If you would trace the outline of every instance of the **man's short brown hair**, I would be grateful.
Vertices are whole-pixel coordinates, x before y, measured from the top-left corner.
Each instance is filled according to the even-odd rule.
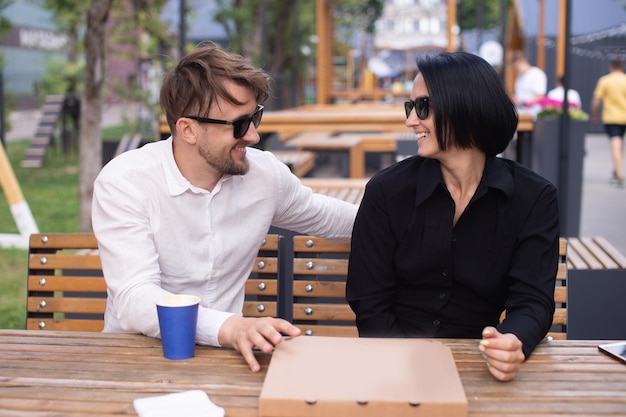
[[[170,131],[174,133],[176,121],[185,114],[192,114],[208,115],[209,110],[218,97],[237,105],[243,104],[228,92],[224,81],[230,80],[239,85],[249,88],[253,94],[258,104],[262,103],[269,97],[270,91],[269,76],[262,70],[255,67],[246,59],[240,55],[225,51],[212,42],[205,42],[182,58],[175,68],[164,75],[160,95],[160,105],[166,116]]]

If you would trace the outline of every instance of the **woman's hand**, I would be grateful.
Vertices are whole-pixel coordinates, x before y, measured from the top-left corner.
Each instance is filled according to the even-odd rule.
[[[483,339],[479,342],[479,349],[482,353],[486,361],[490,373],[497,379],[501,381],[510,381],[516,376],[525,360],[525,356],[522,350],[522,342],[512,333],[503,334],[498,332],[494,327],[488,326],[482,332]]]

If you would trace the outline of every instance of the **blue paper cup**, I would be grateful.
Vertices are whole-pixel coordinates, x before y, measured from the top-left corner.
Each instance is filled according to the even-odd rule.
[[[163,353],[165,358],[175,360],[187,359],[194,356],[198,310],[200,298],[196,296],[186,295],[169,295],[161,298],[157,303],[157,310],[162,343]]]

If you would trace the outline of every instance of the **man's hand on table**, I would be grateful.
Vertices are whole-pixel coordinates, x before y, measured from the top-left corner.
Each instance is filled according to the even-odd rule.
[[[283,334],[289,337],[295,337],[300,335],[301,330],[284,319],[266,317],[262,318],[249,318],[237,316],[232,316],[224,322],[220,329],[218,337],[221,345],[230,346],[241,353],[253,372],[258,372],[260,369],[260,365],[256,359],[253,350],[255,347],[266,353],[272,352],[275,347],[283,341]]]

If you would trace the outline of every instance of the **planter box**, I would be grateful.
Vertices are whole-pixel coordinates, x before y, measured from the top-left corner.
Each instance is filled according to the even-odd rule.
[[[565,149],[561,149],[559,136],[560,130],[560,119],[555,117],[544,117],[536,119],[533,135],[533,140],[531,160],[531,169],[554,184],[558,188],[561,210],[561,236],[578,236],[580,227],[580,215],[585,135],[587,130],[588,121],[569,120],[569,135]]]

